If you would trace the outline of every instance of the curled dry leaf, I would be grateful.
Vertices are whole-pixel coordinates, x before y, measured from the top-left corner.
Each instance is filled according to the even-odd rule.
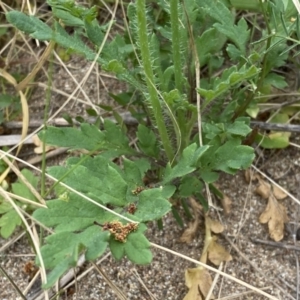
[[[254,170],[250,168],[246,170],[244,174],[246,182],[249,183],[252,181],[260,180],[261,178],[261,176],[256,172],[254,172]]]
[[[231,210],[231,206],[232,202],[230,198],[221,191],[220,190],[221,195],[216,195],[217,197],[220,201],[223,208],[224,214],[227,215],[229,214]],[[214,183],[215,188],[219,190],[220,189],[218,184]]]
[[[271,194],[269,198],[268,199],[268,203],[266,208],[264,212],[261,214],[259,219],[260,223],[268,223],[269,233],[270,233],[270,237],[276,241],[280,241],[283,238],[284,234],[284,223],[288,222],[288,218],[287,216],[286,209],[282,204],[278,203],[277,199]]]
[[[232,201],[228,196],[224,195],[223,194],[223,198],[220,200],[222,205],[223,209],[225,215],[229,215],[231,211],[231,207]]]
[[[190,197],[189,200],[191,206],[194,213],[198,215],[202,213],[203,212],[203,208],[201,204],[195,199],[192,197]]]
[[[245,169],[244,176],[247,183],[250,183],[251,178],[251,174],[250,171],[251,173],[250,169],[247,169],[246,171]]]
[[[201,213],[203,209],[201,205],[193,198],[192,197],[189,199],[193,211],[194,213],[194,221],[189,223],[189,225],[188,227],[183,233],[179,239],[179,242],[186,243],[191,243],[197,232],[200,222],[200,213]]]
[[[244,176],[247,183],[251,183],[250,182],[255,180],[259,178],[257,178],[257,173],[254,173],[252,169],[251,168],[247,169],[244,173]]]
[[[188,227],[183,233],[179,239],[179,242],[186,243],[191,243],[197,232],[199,225],[200,221],[198,216],[193,222],[190,222]]]
[[[287,196],[287,194],[283,191],[276,185],[272,184],[272,191],[274,195],[277,198],[275,199],[281,200],[285,199]]]
[[[232,256],[229,253],[223,246],[218,243],[217,242],[217,237],[215,236],[213,236],[211,241],[208,247],[208,259],[214,264],[218,266],[220,265],[222,261],[227,261],[225,262],[232,260]]]
[[[219,221],[212,219],[209,217],[207,217],[206,223],[208,227],[209,225],[210,230],[215,233],[220,233],[224,231],[224,227]]]
[[[36,134],[32,137],[33,143],[34,143],[36,147],[35,147],[34,151],[36,154],[40,154],[43,153],[43,143]],[[45,151],[47,152],[55,148],[52,146],[50,146],[46,145],[45,147]]]
[[[187,269],[185,273],[185,279],[186,285],[189,289],[188,293],[187,294],[184,298],[183,300],[200,300],[205,299],[211,287],[212,283],[212,279],[209,273],[206,269],[205,269],[201,267],[197,268]],[[212,296],[211,299],[215,299]]]
[[[271,193],[271,185],[266,182],[262,180],[259,180],[259,186],[256,188],[255,192],[261,196],[263,198],[267,200]]]
[[[217,197],[220,201],[223,208],[223,211],[225,215],[226,215],[230,214],[231,210],[231,206],[232,202],[230,198],[221,191],[220,190],[221,195],[216,195]],[[219,190],[220,189],[218,185],[219,184],[214,184],[215,188]]]

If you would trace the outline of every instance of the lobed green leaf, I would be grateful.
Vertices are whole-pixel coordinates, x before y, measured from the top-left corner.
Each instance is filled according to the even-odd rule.
[[[255,156],[253,148],[248,146],[243,145],[239,145],[240,141],[236,139],[233,139],[228,141],[218,149],[215,153],[215,159],[213,169],[217,170],[221,170],[228,173],[233,174],[237,171],[236,170],[248,168],[251,164]]]
[[[104,172],[97,176],[91,171],[85,167],[81,165],[70,166],[69,168],[64,168],[59,166],[50,168],[49,170],[49,174],[73,188],[80,192],[97,200],[101,203],[105,204],[109,203],[113,205],[120,206],[126,204],[126,198],[127,184],[123,178],[117,170],[113,167],[107,163],[100,169]]]
[[[12,184],[12,190],[14,194],[18,195],[30,200],[35,201],[37,200],[33,193],[31,191],[26,184],[25,184],[19,179],[18,181]],[[37,188],[39,180],[39,178],[35,176],[34,175],[32,172],[27,169],[23,169],[21,173],[31,185],[35,188]]]
[[[22,221],[17,212],[10,206],[10,210],[6,211],[8,212],[3,213],[0,219],[0,225],[1,229],[0,232],[1,236],[5,239],[9,238],[13,233],[15,231],[16,227],[21,225],[22,223]]]
[[[158,158],[159,153],[160,151],[157,139],[154,133],[150,129],[145,126],[141,124],[139,124],[137,133],[138,141],[138,145],[142,152],[143,151],[147,156]]]
[[[196,89],[201,96],[205,97],[205,106],[213,100],[226,92],[232,87],[235,85],[242,83],[244,80],[249,79],[253,77],[258,74],[260,70],[256,67],[254,65],[249,68],[242,67],[239,71],[235,66],[231,68],[226,70],[223,74],[221,78],[217,80],[213,90],[209,90],[201,88]]]
[[[64,232],[68,232],[79,231],[84,229],[94,224],[95,221],[101,223],[107,222],[113,220],[114,216],[110,213],[90,202],[84,199],[78,195],[70,192],[68,195],[68,200],[64,201],[60,199],[56,199],[47,201],[48,208],[40,208],[36,210],[33,214],[34,218],[48,227],[54,227],[56,233]]]
[[[22,225],[22,220],[16,211],[10,203],[6,202],[0,202],[0,228],[1,226],[0,235],[5,239],[11,236],[18,226]],[[27,186],[20,178],[14,183],[12,185],[12,192],[17,195],[21,196],[32,201],[36,201],[35,197]],[[31,172],[27,169],[23,169],[21,172],[27,181],[35,188],[37,187],[39,179]],[[31,205],[25,204],[15,200],[15,204],[22,207],[25,211],[30,212],[34,209]]]
[[[235,44],[241,52],[241,56],[246,54],[246,44],[249,39],[250,35],[250,30],[248,30],[248,27],[246,21],[242,18],[241,18],[238,23],[237,25],[229,25],[225,23],[222,22],[221,24],[215,24],[214,26],[218,31],[222,33],[226,36],[233,42],[235,43]]]
[[[171,203],[164,197],[162,188],[152,188],[154,189],[143,190],[139,195],[139,199],[137,205],[137,209],[134,215],[136,217],[142,222],[152,221],[153,220],[157,220],[161,218],[168,213],[171,209]],[[174,194],[175,190],[174,188],[170,196],[171,198],[173,192]]]
[[[209,146],[205,146],[199,147],[197,150],[197,146],[195,143],[190,145],[186,148],[183,151],[182,157],[174,168],[171,167],[170,162],[166,167],[163,182],[164,184],[169,182],[178,177],[181,177],[190,173],[191,173],[196,170],[195,164],[200,157],[208,150]]]
[[[135,152],[129,145],[129,140],[117,125],[111,122],[106,120],[104,124],[104,130],[102,131],[98,129],[95,125],[84,123],[80,124],[80,129],[70,127],[68,128],[47,127],[47,130],[44,130],[39,133],[39,138],[44,142],[51,145],[62,147],[69,147],[72,149],[85,149],[90,151],[101,150],[105,150],[109,152],[111,156],[115,156],[127,154],[135,154]]]
[[[91,259],[93,260],[103,254],[108,245],[109,232],[105,231],[101,231],[98,226],[91,226],[80,233],[61,232],[53,234],[46,238],[46,244],[41,249],[43,260],[46,268],[52,270],[47,279],[47,283],[43,288],[50,288],[59,278],[64,273],[71,267],[76,266],[80,253],[86,250],[85,255],[87,260]],[[38,260],[36,264],[40,264]]]
[[[150,243],[146,238],[143,233],[147,227],[143,224],[139,224],[137,231],[129,234],[125,243],[120,242],[111,237],[109,244],[112,254],[116,260],[119,260],[125,256],[127,256],[128,259],[137,264],[149,264],[152,259],[152,254],[150,250]]]
[[[45,23],[41,21],[36,17],[27,15],[18,11],[11,11],[7,13],[6,14],[6,18],[8,22],[12,24],[18,29],[28,34],[32,37],[41,40],[51,40],[53,36],[53,33],[51,28]]]
[[[215,28],[210,28],[203,32],[201,36],[195,39],[195,43],[198,55],[200,59],[200,65],[203,66],[206,64],[211,56],[216,53],[222,49],[225,43],[227,38]]]

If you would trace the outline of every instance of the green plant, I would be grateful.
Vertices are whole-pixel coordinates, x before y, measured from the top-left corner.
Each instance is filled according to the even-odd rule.
[[[37,18],[15,11],[6,14],[7,20],[20,30],[39,40],[53,41],[59,45],[81,55],[86,59],[98,62],[105,71],[111,72],[128,84],[128,92],[111,97],[126,107],[131,100],[130,112],[141,121],[136,132],[137,148],[131,148],[125,129],[107,120],[100,126],[84,123],[78,128],[60,128],[48,127],[38,135],[46,144],[87,150],[88,154],[67,159],[65,166],[50,167],[48,173],[58,181],[54,186],[58,198],[47,202],[49,208],[36,210],[32,216],[44,224],[55,228],[55,233],[46,238],[46,244],[41,248],[46,268],[52,269],[45,287],[51,287],[67,269],[76,265],[78,255],[84,251],[87,260],[92,260],[103,254],[108,246],[116,260],[126,256],[135,263],[142,264],[151,263],[150,244],[144,235],[147,222],[160,219],[173,208],[171,203],[193,196],[207,208],[207,203],[201,192],[205,184],[213,184],[218,178],[220,170],[234,175],[237,170],[248,168],[254,158],[253,149],[241,143],[251,131],[246,113],[258,106],[255,97],[271,86],[284,86],[284,79],[272,71],[274,67],[282,66],[287,58],[287,35],[295,34],[295,24],[290,21],[290,6],[286,7],[284,0],[257,4],[257,8],[263,15],[268,23],[268,29],[256,44],[249,45],[251,33],[246,20],[242,17],[237,21],[227,1],[155,1],[161,10],[147,11],[144,0],[138,0],[128,5],[129,31],[123,36],[117,35],[109,42],[104,39],[108,24],[100,26],[97,21],[95,6],[88,9],[77,5],[72,1],[49,0],[55,19],[51,27]],[[195,86],[199,63],[202,69],[201,86]],[[201,132],[194,131],[200,113],[202,118],[200,126]],[[72,26],[75,34],[68,34],[61,22],[66,26]],[[224,67],[224,56],[229,56],[231,67]],[[121,166],[114,162],[116,158],[121,158]],[[84,41],[85,37],[90,41],[90,47]],[[219,76],[214,75],[217,70],[222,70]],[[151,176],[150,184],[144,182]],[[278,28],[274,34],[271,28]],[[200,103],[199,94],[203,99]]]
[[[1,228],[0,233],[1,237],[6,238],[10,237],[15,230],[17,226],[22,225],[22,221],[18,214],[10,204],[10,203],[4,201],[4,200],[0,199],[0,226]],[[37,202],[37,199],[27,186],[22,181],[18,179],[17,181],[11,185],[11,192],[17,196],[24,198],[33,202]],[[25,169],[21,172],[25,179],[33,186],[31,187],[37,188],[38,178],[33,175],[29,170]],[[20,201],[16,201],[16,204],[21,208],[28,213],[31,213],[37,208],[29,202],[25,203]]]
[[[1,124],[6,120],[10,120],[20,115],[21,109],[20,99],[18,97],[14,97],[10,95],[6,94],[2,93],[4,94],[0,94],[0,124]]]

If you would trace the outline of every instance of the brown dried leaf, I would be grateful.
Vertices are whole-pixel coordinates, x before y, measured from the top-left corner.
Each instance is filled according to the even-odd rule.
[[[285,199],[288,195],[283,191],[276,185],[272,184],[272,189],[273,193],[276,198],[276,199],[281,200]]]
[[[284,223],[288,222],[288,218],[287,216],[286,209],[282,204],[278,203],[277,199],[272,195],[270,195],[267,206],[264,212],[260,215],[259,220],[259,222],[264,224],[268,222],[268,226],[270,235],[270,237],[276,241],[280,241],[283,238],[284,234]]]
[[[191,243],[197,232],[200,222],[200,213],[202,213],[203,209],[202,207],[194,198],[190,197],[190,202],[192,209],[194,213],[194,218],[195,218],[193,222],[190,222],[188,228],[184,231],[182,235],[179,239],[179,242],[186,243]]]
[[[184,298],[183,300],[200,300],[205,299],[211,287],[212,283],[212,279],[209,273],[206,269],[205,269],[201,267],[197,268],[187,269],[185,273],[185,279],[186,285],[189,289],[188,293],[187,294]],[[212,296],[211,299],[215,299]]]
[[[250,168],[246,170],[244,174],[246,182],[249,183],[251,182],[249,181],[254,181],[258,179],[259,179],[259,174],[258,174],[255,172]]]
[[[224,231],[224,227],[219,221],[212,219],[209,217],[207,217],[207,223],[206,223],[209,227],[212,232],[216,233],[220,233]]]
[[[225,261],[229,261],[232,260],[232,256],[229,253],[223,246],[216,242],[217,241],[217,237],[215,236],[213,236],[211,241],[208,247],[208,257],[211,262],[218,266],[219,266],[221,262]]]
[[[196,200],[192,197],[190,197],[189,200],[190,204],[192,208],[193,212],[199,216],[199,213],[200,215],[203,211],[203,208],[201,204]]]
[[[259,180],[260,185],[256,188],[255,192],[265,199],[268,199],[269,195],[270,197],[271,191],[271,185],[266,182],[262,180]]]
[[[223,198],[220,200],[222,205],[223,209],[225,215],[229,215],[231,211],[231,207],[232,201],[228,196],[224,195],[223,194]]]
[[[192,222],[190,222],[188,227],[183,233],[179,239],[179,242],[186,243],[191,243],[196,234],[200,223],[199,218],[197,218]]]
[[[246,171],[245,169],[244,176],[247,183],[250,183],[251,178],[251,174],[250,171],[251,173],[250,169],[247,169]]]
[[[219,192],[223,195],[221,196],[222,195],[217,195],[217,198],[220,199],[221,204],[223,208],[224,214],[226,215],[230,214],[231,210],[231,206],[232,202],[230,198],[221,191]],[[215,183],[214,184],[215,188],[219,190],[220,190],[219,185]]]

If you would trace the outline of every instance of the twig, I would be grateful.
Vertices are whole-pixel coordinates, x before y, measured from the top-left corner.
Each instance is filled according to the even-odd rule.
[[[299,300],[299,261],[298,256],[295,252],[294,254],[296,262],[296,275],[297,273],[296,280],[296,299]]]
[[[295,298],[288,294],[286,290],[285,290],[278,284],[275,281],[270,279],[271,278],[267,278],[265,273],[261,271],[258,267],[245,256],[239,249],[228,237],[225,233],[221,233],[221,234],[232,247],[240,256],[243,259],[259,274],[263,277],[270,283],[277,287],[284,295],[294,300]]]
[[[22,237],[27,233],[24,231],[19,235],[14,237],[3,245],[0,249],[1,256],[0,257],[4,256],[4,253],[7,248],[8,248]]]
[[[47,160],[48,159],[62,154],[66,152],[69,148],[58,148],[46,153],[45,159]],[[34,165],[40,163],[42,161],[42,157],[43,156],[39,155],[35,157],[34,157],[31,159],[27,160],[27,163]],[[21,162],[20,162],[18,166],[20,169],[23,168],[27,167],[27,165],[26,165]]]
[[[277,131],[284,132],[300,132],[300,125],[289,124],[271,123],[262,122],[256,121],[251,121],[250,123],[250,127],[252,128],[256,127],[260,129],[267,130]]]
[[[185,255],[167,248],[151,242],[151,246],[164,251],[168,253],[170,253],[178,257],[180,257],[186,260],[194,263],[199,266],[199,265],[215,273],[219,273],[220,275],[241,285],[252,290],[253,291],[268,298],[269,299],[277,300],[279,299],[271,295],[262,291],[262,290],[251,285],[235,277],[223,272],[216,269],[206,264],[200,262]],[[292,297],[285,291],[277,285],[277,287],[281,289],[281,291],[283,291],[285,295],[290,297],[291,299],[295,299]]]
[[[266,245],[273,247],[281,248],[285,249],[290,250],[300,251],[300,247],[293,245],[289,245],[282,243],[270,241],[257,239],[252,239],[251,237],[251,241],[255,243],[258,243]]]
[[[0,266],[0,272],[2,272],[4,276],[5,276],[15,289],[17,291],[21,298],[26,300],[26,298],[19,288],[18,287],[13,280],[9,275],[4,269],[5,268],[2,268],[1,264]]]
[[[215,276],[210,288],[206,296],[205,300],[207,300],[211,299],[212,294],[215,287],[220,276],[220,275],[218,272]],[[222,264],[220,264],[218,269],[221,270],[223,269],[223,262],[220,263]]]
[[[151,298],[151,300],[157,300],[155,296],[152,294],[143,281],[138,273],[136,269],[133,269],[131,273],[133,274],[144,288],[147,292]]]
[[[77,282],[81,280],[83,278],[90,272],[94,269],[94,266],[91,267],[79,274],[78,273],[83,265],[86,262],[84,254],[82,254],[79,259],[77,263],[77,267],[69,270],[59,281],[59,285],[62,289],[66,290]],[[30,297],[26,299],[28,300],[43,300],[43,296],[41,286],[38,286],[36,290],[32,291]],[[110,256],[110,253],[107,253],[107,254],[100,258],[96,263],[97,265],[100,264]],[[50,291],[52,299],[58,295],[60,293],[54,293],[53,289],[50,290]],[[77,275],[76,280],[75,278],[75,274]]]
[[[289,288],[295,292],[297,292],[297,291],[296,287],[289,283],[279,275],[277,278],[284,284]]]
[[[45,206],[46,206],[46,202],[45,201],[32,185],[26,178],[19,170],[17,167],[15,167],[13,163],[5,156],[1,157],[4,161],[9,167],[18,177],[26,186],[30,191],[36,198],[39,202]]]
[[[295,250],[294,255],[296,262],[296,299],[299,300],[299,261],[298,256]],[[295,223],[294,226],[293,239],[294,244],[296,247],[296,241],[298,237],[297,234],[298,232],[297,227],[297,223]],[[297,210],[295,211],[295,215],[296,219],[298,218],[299,214],[299,206],[297,206]],[[299,178],[300,177],[296,176],[296,179],[299,185]],[[299,190],[298,189],[298,198],[300,194]]]
[[[82,254],[79,258],[78,262],[76,267],[69,270],[59,281],[59,285],[60,287],[64,287],[68,282],[74,278],[74,274],[76,274],[79,272],[80,268],[85,262],[85,256]],[[36,288],[30,289],[30,290],[27,296],[27,300],[39,300],[43,299],[43,290],[41,289],[41,285],[38,284]],[[56,294],[54,291],[54,289],[51,289],[47,292],[49,292],[49,296],[52,297]],[[32,281],[34,281],[35,277]]]
[[[134,117],[133,118],[129,112],[125,112],[120,114],[125,124],[130,125],[134,125],[138,124],[138,122]],[[70,126],[69,122],[68,122],[63,118],[55,118],[50,121],[47,124],[51,126]],[[6,128],[11,129],[13,129],[22,128],[23,124],[19,121],[9,121],[11,122],[6,122],[3,124]],[[34,128],[41,127],[44,123],[45,122],[42,119],[38,120],[31,120],[29,123],[29,127]],[[96,117],[88,117],[84,120],[89,123],[95,123],[97,119]],[[76,125],[80,125],[82,123],[78,122],[75,118],[72,118],[72,122]],[[116,122],[115,118],[113,117],[108,117],[111,121]]]
[[[264,130],[269,130],[283,132],[300,132],[300,125],[291,124],[269,123],[257,121],[250,121],[250,128],[258,128]],[[120,113],[121,118],[122,117],[124,124],[129,125],[137,125],[138,121],[128,112],[123,112],[125,113]],[[71,126],[65,119],[61,118],[56,118],[47,123],[52,126]],[[4,126],[9,129],[13,129],[22,128],[23,123],[19,121],[11,121],[6,123],[5,121]],[[43,125],[43,120],[31,120],[28,125],[31,128],[35,128],[39,127]],[[95,117],[88,117],[84,120],[89,123],[95,123],[96,119]],[[81,125],[75,118],[72,118],[72,122],[76,125]],[[116,120],[112,117],[107,117],[112,121],[116,122]],[[195,128],[197,128],[197,124],[195,124]]]
[[[296,96],[298,96],[296,99],[289,100],[282,103],[276,103],[276,104],[275,108],[278,109],[288,106],[289,106],[295,103],[300,102],[299,95],[299,93],[297,93]],[[272,105],[272,106],[261,110],[261,113],[264,113],[269,111],[274,110],[274,105]]]
[[[123,300],[127,300],[127,298],[123,292],[114,284],[103,270],[98,265],[91,261],[91,262],[95,269],[99,272],[104,280],[110,287],[115,293],[119,299]]]
[[[238,297],[240,298],[253,293],[253,291],[248,291],[241,293],[237,294],[233,294],[225,297],[219,298],[217,299],[220,300],[231,300]],[[261,288],[261,290],[267,290],[271,288],[272,287],[263,287],[265,288]]]
[[[7,146],[15,145],[22,142],[22,138],[21,135],[14,134],[12,135],[2,135],[1,138],[0,143],[0,147]],[[32,138],[29,138],[22,143],[25,144],[32,144],[33,142]],[[20,126],[22,125],[20,124],[19,124]],[[21,122],[16,122],[19,123]]]
[[[271,178],[264,173],[254,165],[252,163],[251,167],[257,172],[261,175],[268,181],[270,182],[277,187],[287,195],[298,204],[300,205],[300,200],[299,200],[285,189],[277,183]]]
[[[4,189],[0,187],[0,195],[9,203],[10,203],[14,210],[19,216],[21,219],[32,241],[35,251],[40,262],[40,267],[41,275],[43,283],[47,282],[46,276],[46,272],[43,259],[40,250],[39,246],[39,242],[36,238],[33,232],[24,216],[20,210],[20,209],[8,195]],[[49,298],[47,291],[45,291],[44,294],[45,300],[48,300]]]

